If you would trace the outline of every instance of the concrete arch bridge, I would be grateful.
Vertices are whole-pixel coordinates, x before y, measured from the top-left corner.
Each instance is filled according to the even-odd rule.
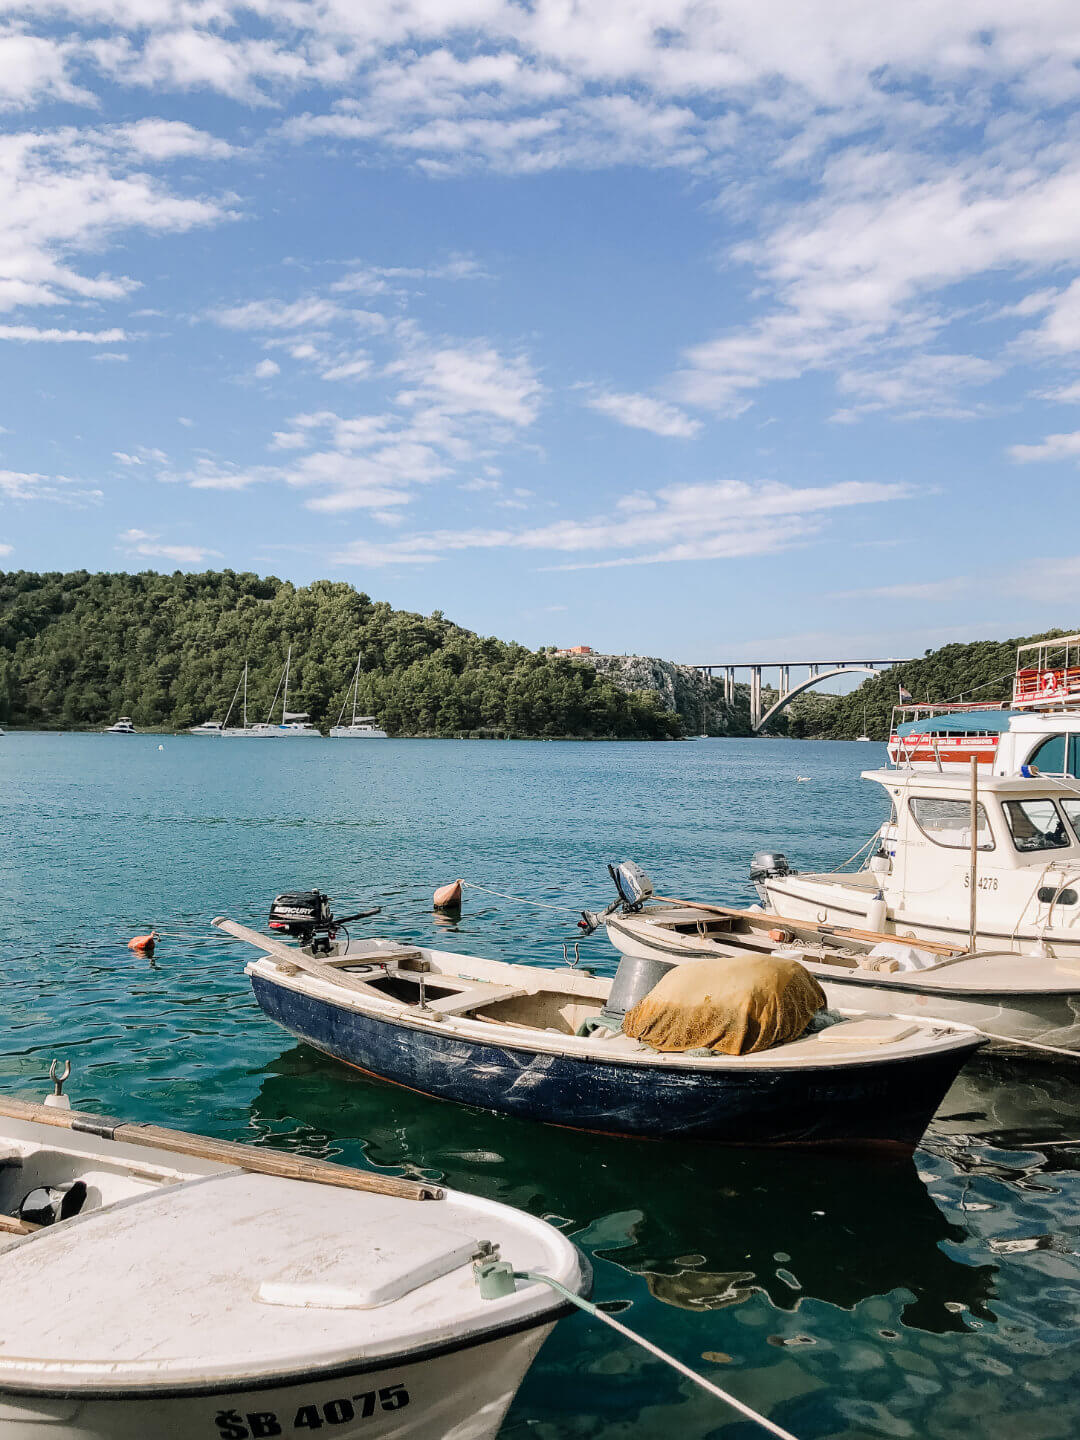
[[[745,662],[701,664],[692,667],[712,680],[719,672],[723,679],[725,703],[733,703],[735,691],[735,671],[750,670],[750,700],[751,724],[755,733],[760,732],[768,722],[800,694],[827,680],[851,673],[873,675],[909,661],[895,657],[886,659],[867,659],[836,661]],[[763,711],[762,674],[765,670],[779,670],[779,698],[767,711]],[[808,671],[807,677],[792,684],[790,672],[805,667]]]

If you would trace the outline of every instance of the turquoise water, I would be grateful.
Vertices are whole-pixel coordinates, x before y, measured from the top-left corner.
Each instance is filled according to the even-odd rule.
[[[914,1163],[825,1154],[737,1151],[604,1140],[462,1109],[371,1082],[296,1044],[260,1014],[242,972],[247,950],[208,928],[215,913],[260,925],[276,891],[319,885],[346,910],[382,904],[371,931],[527,963],[558,964],[579,908],[608,902],[607,860],[637,858],[664,892],[752,901],[745,876],[752,849],[773,843],[802,865],[842,862],[883,818],[883,803],[857,772],[885,758],[879,745],[728,740],[655,746],[417,741],[233,744],[209,738],[9,734],[0,741],[0,892],[4,900],[0,1090],[38,1096],[52,1055],[72,1058],[71,1092],[80,1106],[445,1181],[558,1220],[593,1257],[598,1297],[627,1304],[620,1317],[808,1440],[830,1437],[1074,1437],[1078,1431],[1080,1078],[979,1060],[957,1081]],[[580,1316],[561,1323],[528,1377],[503,1428],[506,1440],[606,1437],[744,1437],[760,1433],[594,1323]],[[559,907],[533,910],[472,891],[457,925],[431,915],[431,890],[458,876]],[[152,964],[126,950],[127,938],[154,925],[171,932]],[[583,963],[610,973],[615,954],[599,935],[582,943]]]

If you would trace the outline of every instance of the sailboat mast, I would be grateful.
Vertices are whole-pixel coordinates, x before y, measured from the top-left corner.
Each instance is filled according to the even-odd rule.
[[[357,721],[357,708],[358,686],[362,655],[362,650],[358,652],[357,666],[354,673],[353,690],[352,719],[352,724],[355,728]]]
[[[286,724],[288,686],[291,657],[291,644],[288,648],[286,665],[284,675],[282,725]]]
[[[247,701],[248,685],[248,667],[249,661],[245,659],[243,679],[243,724],[245,731],[248,726]]]

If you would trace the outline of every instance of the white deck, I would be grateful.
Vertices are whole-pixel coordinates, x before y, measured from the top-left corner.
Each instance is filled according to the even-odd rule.
[[[549,1287],[519,1282],[515,1293],[501,1300],[482,1300],[470,1266],[479,1241],[496,1243],[515,1268],[543,1271],[575,1289],[581,1284],[577,1251],[546,1223],[496,1203],[451,1192],[442,1200],[420,1202],[196,1164],[209,1175],[175,1185],[152,1178],[140,1195],[13,1241],[0,1255],[0,1389],[139,1389],[267,1379],[406,1353],[544,1315],[554,1304]],[[41,1125],[15,1129],[42,1132],[41,1144],[63,1150],[68,1135]],[[77,1151],[98,1148],[107,1158],[110,1142],[72,1136]],[[144,1149],[139,1156],[145,1171],[162,1155]],[[20,1143],[8,1147],[8,1169]]]

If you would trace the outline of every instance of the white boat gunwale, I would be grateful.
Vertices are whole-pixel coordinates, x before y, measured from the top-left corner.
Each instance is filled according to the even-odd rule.
[[[915,971],[864,971],[838,963],[831,965],[827,958],[806,957],[811,965],[830,969],[829,978],[839,983],[943,995],[960,995],[970,997],[999,995],[1032,996],[1080,993],[1080,964],[1072,976],[1056,981],[1044,979],[1030,984],[988,982],[965,984],[962,973],[957,983],[955,967],[968,964],[986,967],[988,962],[1004,960],[1030,968],[1036,957],[1021,956],[1013,952],[991,953],[977,952],[942,960],[938,965]],[[605,923],[609,929],[633,938],[640,938],[642,924],[627,924],[627,918],[648,924],[652,933],[640,942],[664,953],[685,957],[688,950],[704,958],[715,953],[723,943],[723,937],[679,936],[680,944],[669,938],[665,945],[664,926],[649,922],[652,915],[661,916],[663,911],[645,911],[634,917],[610,916]],[[918,946],[918,940],[906,940],[902,935],[882,934],[882,942]],[[780,927],[798,927],[800,920],[781,916],[769,917]],[[934,983],[934,973],[947,969],[952,972],[952,983]],[[772,954],[780,949],[776,942],[762,941],[762,952]],[[741,952],[755,953],[755,946],[737,946],[738,936],[733,934],[730,942]],[[804,951],[806,947],[793,940],[792,950]],[[761,919],[753,912],[745,912],[747,919]],[[790,955],[802,963],[801,953]],[[1058,962],[1047,961],[1054,969]]]

